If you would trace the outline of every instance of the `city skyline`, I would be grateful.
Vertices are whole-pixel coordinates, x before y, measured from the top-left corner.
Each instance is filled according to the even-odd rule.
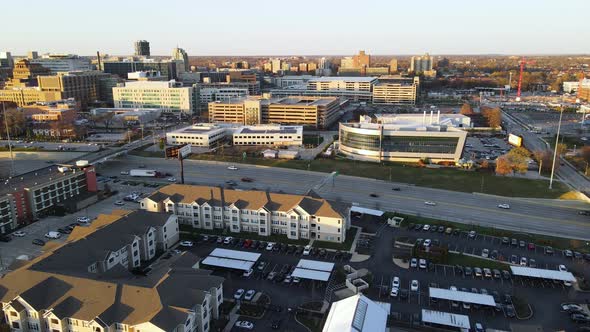
[[[352,54],[362,48],[372,55],[409,55],[426,53],[452,55],[499,54],[509,55],[524,54],[588,54],[590,50],[581,41],[590,39],[590,29],[585,29],[583,20],[572,20],[569,15],[554,15],[558,13],[587,12],[589,5],[583,1],[560,2],[540,1],[534,4],[499,1],[484,10],[466,1],[443,2],[424,1],[419,8],[409,3],[370,2],[359,15],[358,6],[353,1],[341,1],[337,5],[307,1],[299,3],[298,10],[289,10],[286,15],[270,1],[259,1],[258,5],[242,7],[239,2],[212,3],[202,6],[175,1],[167,2],[163,11],[154,11],[155,6],[165,6],[160,2],[146,1],[140,5],[106,0],[99,8],[92,8],[92,16],[99,22],[88,24],[88,17],[80,11],[64,9],[72,1],[62,0],[58,6],[41,3],[25,8],[23,4],[14,2],[5,4],[7,12],[16,13],[26,11],[29,22],[25,26],[19,14],[5,17],[5,32],[2,37],[2,49],[22,56],[32,49],[44,53],[74,53],[82,55],[94,55],[97,50],[104,54],[129,55],[134,53],[133,42],[143,39],[149,41],[152,55],[169,55],[175,46],[183,47],[190,56],[326,55],[330,56]],[[161,12],[171,13],[162,17]]]

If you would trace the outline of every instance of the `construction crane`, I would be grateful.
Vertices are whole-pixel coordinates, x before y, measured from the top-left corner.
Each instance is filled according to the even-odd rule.
[[[523,76],[524,68],[526,64],[532,64],[535,62],[533,61],[529,61],[525,60],[525,57],[522,57],[520,61],[519,60],[520,68],[519,78],[518,85],[517,96],[516,101],[520,101],[521,93],[522,80]]]

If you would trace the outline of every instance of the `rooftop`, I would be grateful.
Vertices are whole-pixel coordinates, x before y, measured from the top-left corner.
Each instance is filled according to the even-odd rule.
[[[70,169],[69,171],[62,173],[57,169],[59,165],[55,164],[47,167],[36,170],[16,176],[12,178],[3,180],[0,187],[0,196],[20,191],[26,188],[30,188],[56,179],[70,176],[73,174],[78,174],[84,171],[72,165],[67,165]]]
[[[303,126],[293,126],[265,125],[260,126],[245,126],[233,133],[236,134],[302,134],[303,130]]]
[[[375,114],[374,117],[368,116],[361,116],[359,123],[341,123],[341,125],[351,127],[371,129],[378,129],[382,127],[386,130],[413,131],[445,131],[458,130],[461,128],[467,128],[471,127],[471,119],[465,115],[457,114],[443,114],[432,112],[429,113],[425,112],[422,114]]]
[[[335,76],[337,77],[329,76],[328,77],[322,76],[324,77],[313,78],[308,81],[311,82],[321,82],[342,81],[353,82],[366,83],[370,83],[376,80],[378,79],[375,77],[366,77],[358,76],[360,77],[352,76]]]
[[[200,124],[195,124],[169,132],[168,134],[176,133],[177,134],[187,133],[188,134],[203,134],[225,129],[234,128],[240,126],[239,124],[217,123],[198,123]]]
[[[375,332],[386,331],[387,318],[389,313],[385,311],[385,309],[368,298],[361,294],[357,294],[342,300],[333,302],[322,332]]]
[[[335,97],[318,97],[296,96],[287,97],[273,100],[272,100],[270,104],[286,105],[307,106],[326,106],[338,99]]]

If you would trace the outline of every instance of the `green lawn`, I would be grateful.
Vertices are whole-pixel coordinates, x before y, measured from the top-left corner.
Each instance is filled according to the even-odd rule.
[[[503,263],[496,261],[488,260],[481,258],[473,257],[460,254],[449,253],[447,263],[449,265],[457,265],[475,267],[495,269],[503,270],[507,270],[510,265]]]
[[[324,138],[320,135],[303,135],[303,145],[311,145],[314,147],[316,147],[322,143],[323,143]]]

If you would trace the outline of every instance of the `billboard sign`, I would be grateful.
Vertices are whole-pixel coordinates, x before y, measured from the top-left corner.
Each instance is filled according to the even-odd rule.
[[[182,158],[186,158],[191,152],[191,145],[187,144],[179,148],[179,152]]]
[[[513,134],[509,134],[508,141],[508,143],[512,145],[517,147],[521,147],[522,145],[523,140],[522,136],[515,135]]]
[[[183,144],[185,145],[174,146],[166,148],[165,155],[166,159],[178,159],[179,155],[179,153],[182,158],[186,158],[191,152],[191,146],[187,144]]]

